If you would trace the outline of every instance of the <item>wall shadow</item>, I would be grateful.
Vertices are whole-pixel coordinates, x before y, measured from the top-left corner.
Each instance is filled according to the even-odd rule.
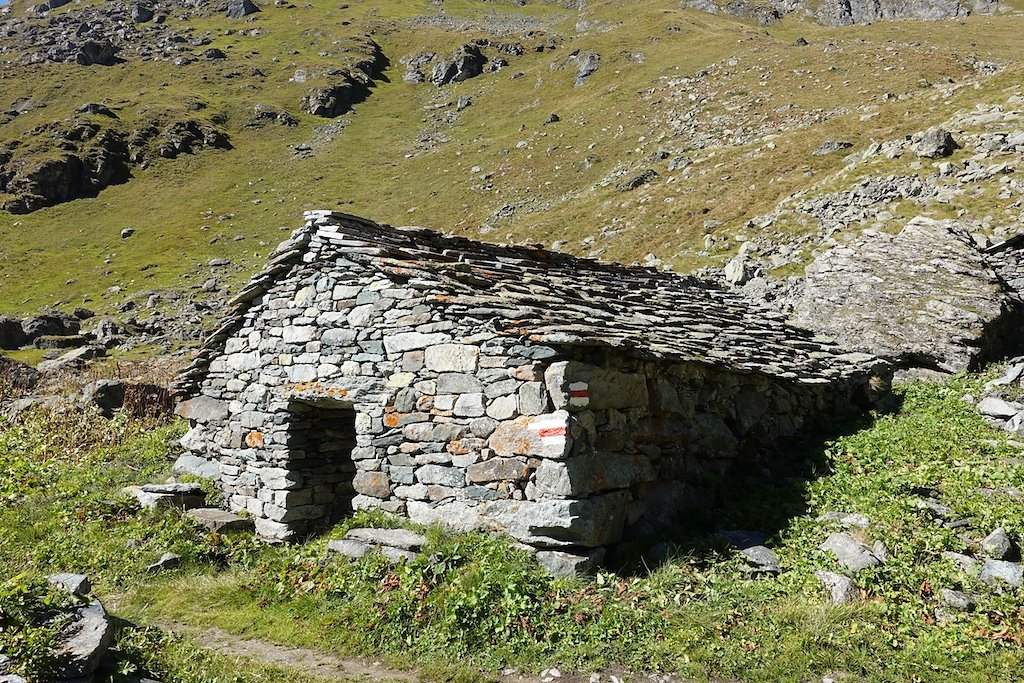
[[[773,547],[779,533],[788,527],[792,519],[807,513],[809,483],[831,472],[827,449],[835,440],[871,426],[877,418],[871,414],[847,420],[821,425],[813,431],[781,440],[738,461],[722,475],[699,483],[700,496],[693,504],[677,508],[671,516],[672,522],[658,531],[620,543],[610,549],[604,564],[607,569],[622,576],[646,575],[676,558],[688,557],[702,563],[731,556],[743,548],[758,545]],[[885,414],[899,409],[899,399],[895,397],[885,408]]]

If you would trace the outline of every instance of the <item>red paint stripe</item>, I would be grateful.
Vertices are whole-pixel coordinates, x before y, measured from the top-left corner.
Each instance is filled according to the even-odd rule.
[[[589,392],[586,388],[581,390],[571,390],[569,393],[570,397],[588,397]]]
[[[541,437],[556,436],[565,436],[567,432],[567,428],[563,426],[561,427],[543,428],[539,430],[539,434]]]

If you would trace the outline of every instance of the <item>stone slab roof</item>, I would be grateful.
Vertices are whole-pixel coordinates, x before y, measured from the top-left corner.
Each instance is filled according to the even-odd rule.
[[[818,383],[867,373],[879,363],[874,356],[847,352],[807,331],[785,324],[784,316],[706,281],[655,270],[584,259],[531,246],[494,245],[419,228],[393,228],[339,212],[307,212],[305,225],[275,251],[267,267],[231,301],[231,310],[223,324],[206,340],[192,365],[183,372],[176,386],[178,395],[194,393],[211,360],[222,351],[225,339],[238,327],[247,308],[297,264],[316,259],[317,248],[333,247],[351,261],[365,263],[414,288],[429,292],[455,319],[476,318],[500,334],[513,335],[552,346],[565,345],[611,347],[639,357],[698,362],[739,371],[759,372],[803,382]]]

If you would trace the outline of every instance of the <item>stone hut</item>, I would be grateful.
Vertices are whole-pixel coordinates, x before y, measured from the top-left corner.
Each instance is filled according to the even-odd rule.
[[[180,414],[191,422],[176,469],[216,479],[232,510],[251,513],[260,536],[293,540],[356,509],[379,508],[425,524],[500,531],[536,548],[592,557],[627,534],[665,524],[700,491],[701,484],[756,448],[832,416],[859,412],[888,391],[889,369],[870,355],[844,352],[784,323],[779,315],[699,280],[648,269],[601,263],[530,247],[490,245],[416,228],[395,229],[338,212],[310,212],[305,226],[278,248],[267,267],[232,300],[232,311],[176,383]]]

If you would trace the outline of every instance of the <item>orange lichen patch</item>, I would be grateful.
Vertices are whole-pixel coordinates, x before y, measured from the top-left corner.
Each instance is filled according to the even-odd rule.
[[[395,427],[399,426],[399,421],[400,415],[396,413],[389,413],[384,416],[383,421],[385,426],[390,427]]]
[[[466,446],[462,438],[448,443],[446,450],[453,455],[466,455],[472,453],[473,449]]]
[[[261,432],[255,430],[248,433],[245,438],[245,441],[248,447],[253,448],[261,448],[264,444],[265,441],[264,436]]]
[[[436,294],[432,296],[435,300],[443,302],[452,302],[456,300],[455,296],[443,294]]]
[[[343,397],[348,395],[349,391],[338,388],[325,386],[323,383],[314,381],[315,382],[307,382],[292,384],[286,384],[285,387],[298,393],[313,392],[319,392],[334,397]]]

